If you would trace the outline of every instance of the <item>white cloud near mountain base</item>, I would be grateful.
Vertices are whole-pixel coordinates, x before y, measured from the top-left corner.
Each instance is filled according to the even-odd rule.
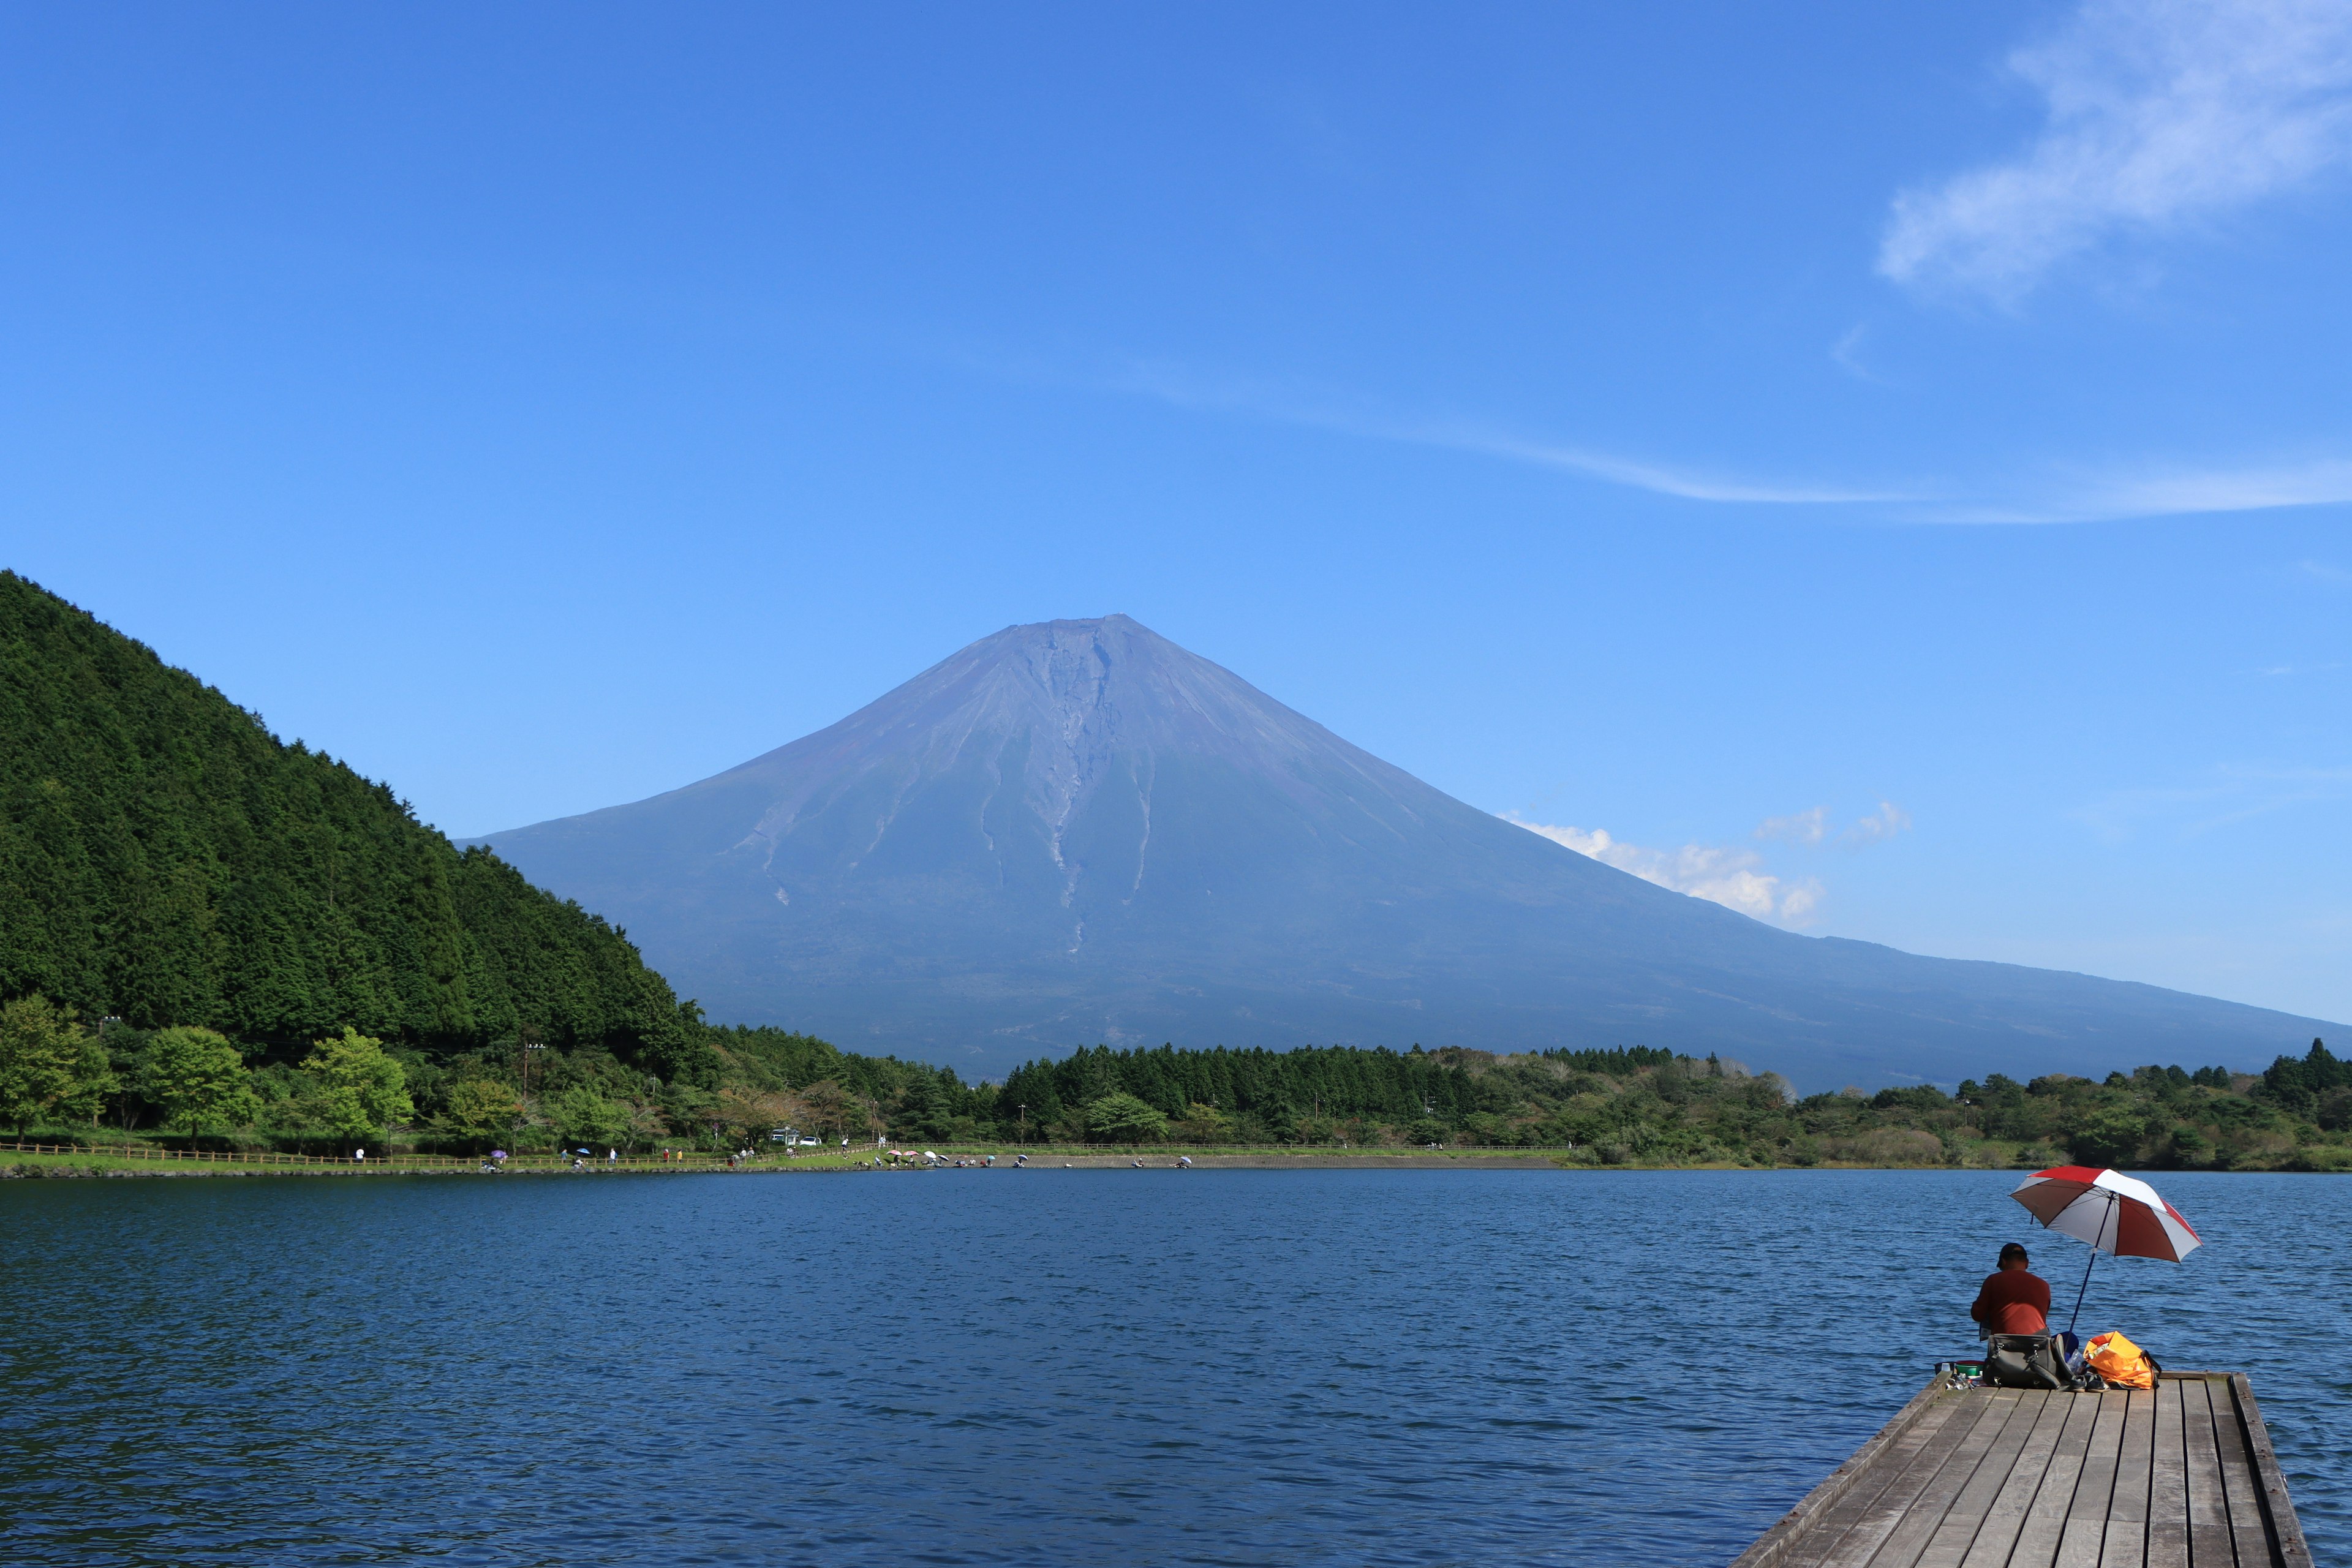
[[[2039,136],[2015,158],[1898,194],[1880,249],[1878,270],[1898,282],[2013,300],[2062,260],[2119,236],[2166,232],[2305,184],[2352,160],[2352,6],[2340,0],[2090,0],[2053,35],[2011,56],[2009,68],[2045,98],[2048,118]]]
[[[1577,852],[1672,890],[1714,901],[1751,917],[1795,925],[1806,924],[1825,896],[1825,889],[1813,879],[1793,881],[1761,871],[1762,857],[1746,848],[1686,844],[1675,850],[1654,849],[1620,841],[1605,830],[1536,823],[1506,812],[1502,818]]]

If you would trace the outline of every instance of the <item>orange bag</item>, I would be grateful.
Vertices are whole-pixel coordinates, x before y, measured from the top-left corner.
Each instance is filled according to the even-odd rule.
[[[2110,1385],[2152,1390],[2156,1382],[2156,1366],[2142,1350],[2119,1331],[2095,1335],[2085,1343],[2084,1362]]]

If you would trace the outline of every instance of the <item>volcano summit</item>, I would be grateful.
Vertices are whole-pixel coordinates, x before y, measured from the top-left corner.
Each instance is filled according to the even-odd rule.
[[[2130,983],[2009,965],[1919,957],[1869,943],[1793,934],[1608,867],[1442,794],[1123,616],[1013,626],[972,645],[835,724],[700,783],[635,803],[488,837],[530,879],[625,925],[653,963],[720,1020],[786,1024],[840,1042],[995,1072],[1019,1059],[1089,1043],[1461,1045],[1496,1050],[1639,1043],[1735,1056],[1813,1088],[1986,1073],[2104,1072],[2148,1061],[2258,1065],[2326,1030],[2321,1022]]]

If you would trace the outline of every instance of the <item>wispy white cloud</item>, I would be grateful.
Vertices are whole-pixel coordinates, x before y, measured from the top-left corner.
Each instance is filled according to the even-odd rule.
[[[1842,371],[1857,380],[1874,385],[1887,386],[1895,384],[1889,378],[1873,370],[1862,358],[1862,350],[1868,332],[1867,323],[1857,323],[1835,340],[1829,351],[1830,358]]]
[[[2200,469],[2168,468],[2101,474],[2058,475],[2012,501],[1961,502],[1922,510],[1924,521],[2004,523],[2063,523],[2148,517],[2252,511],[2352,502],[2352,460],[2324,458],[2297,464]]]
[[[1433,425],[1390,432],[1393,438],[1511,458],[1540,466],[1577,471],[1622,485],[1689,500],[1772,504],[1844,504],[1898,501],[1917,499],[1907,492],[1822,486],[1786,485],[1710,475],[1612,456],[1584,448],[1552,445],[1461,425]]]
[[[1807,846],[1818,846],[1829,835],[1827,805],[1817,805],[1804,811],[1783,816],[1768,817],[1757,828],[1753,836],[1759,839],[1782,839]]]
[[[1118,388],[1184,407],[1235,413],[1356,437],[1472,453],[1569,472],[1644,490],[1691,500],[1775,505],[1884,503],[1927,499],[1912,492],[1888,489],[1765,480],[1640,459],[1577,445],[1527,437],[1474,420],[1411,417],[1368,411],[1335,395],[1228,380],[1210,381],[1165,364],[1137,365],[1118,381]]]
[[[2021,296],[2058,262],[2118,236],[2167,231],[2292,188],[2352,159],[2352,8],[2339,0],[2088,0],[2058,32],[2011,57],[2009,68],[2047,100],[2047,125],[2017,158],[1899,194],[1879,252],[1879,270],[1905,284],[1954,289],[2005,300]]]
[[[1885,841],[1910,828],[1912,825],[1909,816],[1891,802],[1882,801],[1877,811],[1861,817],[1847,828],[1840,837],[1840,843],[1857,848]]]
[[[1199,376],[1163,363],[1135,366],[1112,380],[1113,388],[1181,407],[1249,416],[1357,437],[1442,448],[1530,465],[1698,502],[1866,507],[1887,521],[1945,525],[2063,524],[2154,516],[2251,510],[2352,502],[2352,460],[2328,458],[2267,467],[2053,472],[2001,493],[1948,487],[1910,488],[1774,482],[1623,457],[1582,446],[1508,433],[1477,420],[1377,413],[1339,394]]]
[[[1822,805],[1789,816],[1768,817],[1753,831],[1759,840],[1779,839],[1806,847],[1818,847],[1833,836],[1841,847],[1858,848],[1889,839],[1912,826],[1910,816],[1891,802],[1882,801],[1877,810],[1860,818],[1840,831],[1831,826],[1829,808]]]
[[[2352,460],[2322,457],[2303,462],[2195,468],[2167,465],[2055,468],[1998,489],[1949,488],[1943,496],[1886,509],[1890,520],[1929,525],[2049,526],[2171,516],[2219,514],[2352,503]]]
[[[2298,563],[2296,569],[2302,574],[2334,584],[2352,584],[2352,571],[2315,561],[2306,560]]]
[[[2179,785],[2116,790],[2100,796],[2072,814],[2104,839],[2118,843],[2148,827],[2167,828],[2182,837],[2192,837],[2296,805],[2334,802],[2352,797],[2352,767],[2264,767],[2231,764],[2213,768],[2201,780]]]
[[[1795,925],[1807,924],[1825,896],[1825,889],[1813,879],[1791,881],[1759,870],[1762,857],[1748,849],[1690,844],[1672,851],[1649,848],[1619,841],[1605,830],[1534,823],[1510,812],[1502,818],[1586,856],[1674,890],[1716,902],[1752,917]]]

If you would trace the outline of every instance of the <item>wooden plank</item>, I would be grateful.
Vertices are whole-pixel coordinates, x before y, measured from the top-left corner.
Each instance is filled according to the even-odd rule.
[[[2155,1411],[2147,1522],[2146,1568],[2189,1568],[2184,1423],[2184,1384],[2179,1379],[2158,1378],[2155,1391]]]
[[[2244,1373],[2232,1373],[2229,1381],[2252,1455],[2256,1480],[2270,1526],[2273,1546],[2284,1568],[2312,1568],[2312,1560],[2265,1426]]]
[[[2064,1427],[2007,1563],[2016,1568],[2048,1568],[2054,1563],[2095,1428],[2101,1405],[2096,1397],[2078,1394],[2070,1398]]]
[[[2020,1405],[1914,1554],[1906,1558],[1883,1555],[1880,1561],[1887,1568],[1958,1568],[1984,1525],[1993,1505],[2008,1487],[2037,1431],[2054,1406],[2071,1396],[2042,1390],[2022,1390]],[[1890,1551],[1902,1534],[1890,1540]]]
[[[2151,1483],[2156,1395],[2152,1390],[2127,1392],[2125,1424],[2099,1562],[2100,1568],[2146,1568]]]
[[[1948,1417],[1939,1429],[1903,1456],[1891,1452],[1882,1457],[1873,1485],[1858,1486],[1823,1516],[1817,1531],[1808,1539],[1801,1558],[1791,1556],[1791,1568],[1820,1568],[1823,1564],[1844,1562],[1858,1552],[1864,1560],[1884,1536],[1884,1529],[1871,1530],[1875,1521],[1903,1512],[1922,1484],[1921,1476],[1933,1474],[1992,1408],[1979,1393],[1965,1391],[1954,1398]],[[1856,1531],[1872,1531],[1866,1543],[1856,1543]]]
[[[2095,1423],[2053,1560],[2053,1568],[2098,1568],[2129,1396],[2126,1391],[2111,1391],[2076,1397],[2095,1401],[2098,1407]]]
[[[2201,1378],[2171,1380],[2181,1394],[2183,1414],[2185,1473],[2190,1560],[2195,1568],[2235,1568],[2236,1556],[2230,1531],[2223,1478],[2217,1447],[2212,1379]]]
[[[2251,1448],[2230,1382],[2216,1380],[2208,1389],[2213,1403],[2216,1445],[2223,1483],[2223,1497],[2229,1529],[2239,1568],[2276,1568],[2270,1532],[2255,1477]]]
[[[2047,1397],[2024,1445],[2011,1468],[1959,1564],[1959,1568],[2006,1568],[2025,1526],[2033,1502],[2050,1479],[2054,1457],[2058,1454],[2068,1425],[2084,1402],[2071,1394]],[[2069,1470],[2065,1483],[2071,1490],[2073,1472]],[[2078,1423],[2087,1432],[2087,1422]]]
[[[1879,1563],[1890,1568],[1955,1568],[1965,1555],[2053,1400],[2069,1398],[2045,1390],[2024,1390],[2018,1407],[1915,1554],[1906,1559],[1882,1553]]]
[[[1952,1397],[1944,1424],[1917,1444],[1888,1449],[1878,1459],[1875,1475],[1850,1491],[1821,1517],[1821,1523],[1804,1538],[1804,1547],[1790,1554],[1787,1563],[1815,1568],[1837,1557],[1852,1533],[1887,1509],[1901,1512],[1918,1492],[1922,1466],[1930,1475],[1990,1410],[1983,1395],[1972,1390]]]
[[[1834,1563],[1874,1568],[1912,1568],[1966,1489],[2012,1426],[2029,1427],[2047,1391],[1994,1390],[1987,1414],[1923,1483],[1909,1506],[1889,1521],[1882,1538],[1867,1555],[1847,1557],[1843,1548]]]
[[[1825,1517],[1804,1561],[1810,1568],[1849,1561],[1867,1561],[1922,1489],[1988,1417],[2006,1415],[2006,1405],[1998,1409],[1985,1393],[1971,1388],[1954,1402],[1950,1420],[1904,1460],[1884,1460],[1884,1479],[1870,1494],[1858,1488]]]
[[[2241,1373],[2176,1373],[2148,1390],[2079,1394],[2000,1389],[1950,1389],[1940,1376],[1741,1558],[1734,1568],[2311,1568],[2312,1559],[2248,1380]]]
[[[1885,1426],[1735,1561],[1732,1568],[1779,1568],[1800,1542],[1813,1539],[1826,1514],[1861,1487],[1874,1494],[1895,1473],[1883,1460],[1906,1459],[1953,1415],[1964,1398],[1958,1392],[1932,1381]]]

